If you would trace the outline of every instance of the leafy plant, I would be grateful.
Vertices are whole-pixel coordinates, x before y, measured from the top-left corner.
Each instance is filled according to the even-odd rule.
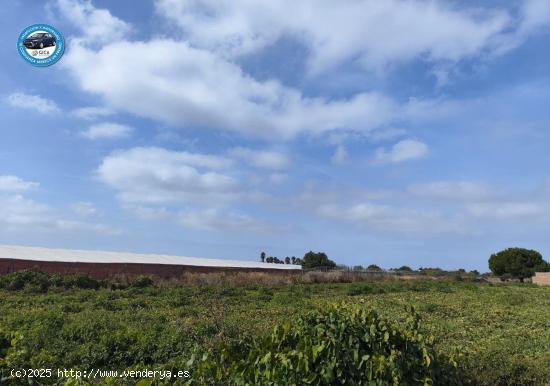
[[[231,345],[227,345],[216,351],[194,356],[186,365],[193,367],[193,380],[188,384],[245,385],[360,385],[443,384],[447,385],[462,384],[457,361],[435,353],[432,339],[424,336],[420,331],[420,317],[411,309],[406,322],[402,325],[393,324],[380,317],[376,312],[357,307],[342,305],[323,311],[316,311],[297,318],[293,324],[287,323],[277,326],[271,334],[260,339],[247,337]]]

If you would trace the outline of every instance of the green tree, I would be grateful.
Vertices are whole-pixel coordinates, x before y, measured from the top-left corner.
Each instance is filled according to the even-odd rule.
[[[376,271],[382,271],[382,269],[378,266],[374,264],[372,264],[367,267],[367,270]]]
[[[539,252],[522,248],[509,248],[489,256],[489,268],[497,276],[509,275],[522,281],[526,278],[533,276],[534,272],[541,271],[548,271],[550,266],[543,258]]]
[[[408,266],[402,266],[397,269],[399,271],[405,271],[412,272],[412,269]]]
[[[286,256],[284,260],[285,264],[290,264],[291,262],[291,261],[290,257]]]
[[[262,262],[265,262],[266,257],[266,253],[265,252],[261,252],[261,253],[260,257]]]
[[[302,260],[302,267],[306,268],[325,267],[332,268],[336,267],[336,263],[328,258],[326,254],[322,252],[318,252],[308,251],[304,256]]]

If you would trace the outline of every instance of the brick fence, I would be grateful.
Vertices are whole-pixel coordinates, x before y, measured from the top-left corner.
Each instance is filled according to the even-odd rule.
[[[543,285],[550,285],[550,272],[537,272],[532,278],[532,282],[536,284]]]

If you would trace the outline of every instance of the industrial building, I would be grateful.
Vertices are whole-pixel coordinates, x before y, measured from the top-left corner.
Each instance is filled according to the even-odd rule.
[[[261,262],[219,259],[153,254],[142,254],[123,252],[57,249],[19,246],[0,245],[0,274],[5,274],[25,269],[36,268],[48,273],[84,273],[97,278],[102,278],[119,275],[135,276],[140,275],[153,275],[164,278],[178,277],[185,272],[271,272],[275,273],[294,272],[302,267],[298,265],[265,263]]]

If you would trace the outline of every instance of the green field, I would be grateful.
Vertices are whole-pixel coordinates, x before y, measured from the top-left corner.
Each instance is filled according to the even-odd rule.
[[[467,380],[475,384],[499,385],[550,384],[550,287],[538,287],[526,284],[495,285],[444,281],[397,281],[390,282],[264,286],[219,287],[213,286],[127,288],[123,289],[75,289],[51,288],[44,294],[33,288],[14,290],[0,289],[0,329],[6,342],[8,335],[16,340],[3,370],[14,368],[137,369],[184,369],[194,347],[213,347],[242,335],[255,336],[270,333],[275,325],[286,322],[311,310],[345,302],[376,309],[382,315],[398,323],[405,317],[407,306],[413,306],[422,317],[422,328],[426,335],[434,335],[436,350],[445,353],[460,352],[460,362]]]

